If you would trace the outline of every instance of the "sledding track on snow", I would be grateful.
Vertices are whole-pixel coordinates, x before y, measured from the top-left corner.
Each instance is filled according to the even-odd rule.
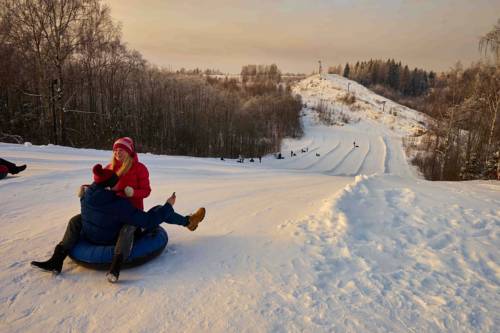
[[[335,126],[328,127],[316,124],[312,125],[312,119],[304,119],[306,126],[314,126],[318,129],[314,131],[307,131],[306,137],[298,140],[287,140],[282,147],[283,160],[269,160],[273,167],[313,173],[320,173],[335,176],[350,176],[391,173],[395,170],[401,170],[400,164],[407,163],[399,144],[400,138],[393,138],[381,133],[364,133],[343,127]],[[291,150],[296,154],[291,156]],[[310,113],[308,117],[314,117]],[[308,133],[313,137],[307,137]],[[307,148],[306,153],[302,151]]]

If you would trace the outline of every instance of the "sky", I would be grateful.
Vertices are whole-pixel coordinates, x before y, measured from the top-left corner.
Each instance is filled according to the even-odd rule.
[[[188,68],[213,68],[229,73],[239,73],[243,64],[276,64],[284,72],[298,72],[309,73],[318,68],[318,60],[322,61],[324,67],[362,60],[392,58],[410,66],[437,71],[447,70],[460,60],[465,66],[482,58],[478,48],[479,38],[491,30],[500,17],[500,0],[438,0],[434,1],[418,0],[308,0],[212,0],[208,1],[182,0],[104,0],[111,8],[111,16],[122,24],[123,39],[129,47],[138,50],[152,64],[173,69]]]

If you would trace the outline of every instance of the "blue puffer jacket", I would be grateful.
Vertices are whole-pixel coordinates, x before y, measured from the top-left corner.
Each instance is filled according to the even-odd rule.
[[[115,244],[122,226],[126,224],[149,229],[154,227],[164,222],[167,216],[173,213],[173,209],[171,205],[167,203],[162,206],[156,206],[145,212],[132,206],[132,205],[127,199],[119,197],[113,192],[98,186],[94,183],[86,189],[84,194],[81,199],[82,235],[88,240],[97,244],[110,245]]]

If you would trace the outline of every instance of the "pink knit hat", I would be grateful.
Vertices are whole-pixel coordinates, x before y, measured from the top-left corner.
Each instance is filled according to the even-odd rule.
[[[118,148],[120,148],[126,151],[130,156],[134,156],[135,154],[135,149],[133,141],[130,137],[123,137],[116,140],[113,145],[113,150],[115,150]]]

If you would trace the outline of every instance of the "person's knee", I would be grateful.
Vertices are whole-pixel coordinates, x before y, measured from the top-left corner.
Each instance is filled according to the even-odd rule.
[[[74,216],[68,221],[69,225],[73,228],[81,228],[81,214],[79,214]]]

